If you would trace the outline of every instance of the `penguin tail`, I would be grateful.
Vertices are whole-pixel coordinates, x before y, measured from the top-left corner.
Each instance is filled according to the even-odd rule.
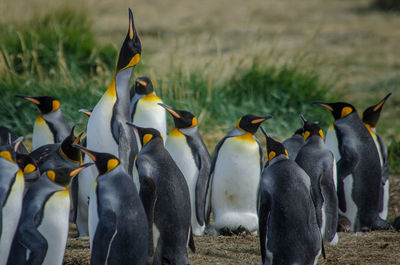
[[[197,252],[196,251],[195,245],[193,237],[192,228],[190,228],[189,243],[188,242],[189,247],[192,252],[193,253]]]

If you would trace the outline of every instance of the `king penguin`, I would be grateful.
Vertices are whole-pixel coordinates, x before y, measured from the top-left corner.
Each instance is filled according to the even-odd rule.
[[[194,243],[190,231],[191,212],[189,188],[183,175],[171,156],[165,148],[161,134],[156,130],[152,128],[145,128],[137,127],[132,124],[137,132],[143,147],[139,153],[135,163],[139,178],[140,184],[140,196],[146,212],[149,224],[149,245],[148,264],[161,264],[165,262],[168,264],[190,264],[186,247],[188,243],[194,252]]]
[[[57,168],[46,171],[41,176],[29,189],[24,197],[22,214],[18,226],[18,230],[14,239],[13,245],[7,265],[41,264],[44,265],[62,265],[68,234],[69,225],[68,221],[69,217],[70,199],[68,187],[72,177],[76,176],[81,170],[92,164],[85,164],[69,168]]]
[[[93,185],[90,197],[89,212],[89,228],[91,255],[91,264],[95,265],[102,264],[118,265],[131,264],[141,264],[145,265],[147,261],[148,245],[148,225],[145,211],[133,182],[132,178],[121,164],[118,158],[108,153],[98,153],[79,146],[84,153],[94,161],[99,173]]]
[[[5,127],[1,126],[0,127],[0,146],[5,145],[7,145],[13,142],[19,138],[18,136],[14,134],[11,130]],[[15,152],[22,154],[27,154],[29,153],[23,143],[21,142],[18,147],[18,150]]]
[[[21,95],[16,95],[16,96],[27,100],[36,104],[39,109],[41,113],[37,118],[34,124],[32,143],[32,149],[34,150],[43,145],[57,143],[62,142],[64,138],[68,136],[71,129],[64,117],[61,110],[60,105],[61,105],[59,100],[55,98],[46,96],[42,96],[36,97]]]
[[[389,193],[389,173],[388,154],[387,147],[383,140],[376,132],[376,126],[378,122],[382,108],[385,103],[392,93],[388,93],[378,104],[368,107],[363,113],[361,118],[364,124],[367,128],[373,138],[379,154],[382,168],[382,176],[380,196],[379,205],[379,215],[382,219],[386,220],[388,215]]]
[[[1,205],[0,214],[0,265],[5,265],[9,254],[13,238],[17,228],[18,221],[20,217],[21,213],[24,188],[24,177],[22,172],[18,166],[15,153],[18,147],[23,138],[18,138],[15,143],[0,146],[0,207]]]
[[[303,129],[304,128],[298,128],[300,129],[296,130],[294,134],[289,138],[288,138],[282,142],[289,155],[289,159],[294,160],[295,160],[298,152],[303,145],[304,144]]]
[[[317,123],[308,122],[301,114],[301,117],[304,123],[304,137],[305,143],[298,152],[295,162],[307,173],[310,178],[311,184],[311,194],[315,207],[317,218],[317,222],[321,232],[324,242],[330,245],[336,245],[338,241],[338,236],[336,232],[338,223],[338,203],[336,185],[336,162],[331,151],[328,150],[323,141],[323,132]]]
[[[317,264],[318,258],[321,252],[322,246],[321,234],[317,224],[315,210],[310,192],[311,186],[309,177],[305,171],[292,160],[288,158],[288,154],[283,145],[266,135],[268,158],[269,161],[262,174],[260,186],[259,228],[262,265],[277,264]]]
[[[262,122],[272,117],[270,116],[261,117],[249,114],[240,118],[237,123],[235,128],[228,133],[217,145],[215,149],[210,171],[211,207],[214,218],[214,226],[218,233],[229,233],[244,229],[252,233],[257,233],[258,223],[257,210],[258,194],[260,178],[263,165],[263,151],[261,145],[254,135]],[[210,206],[208,203],[207,209],[208,211]],[[207,217],[209,224],[209,213]]]
[[[333,115],[335,120],[334,127],[337,138],[338,147],[337,148],[340,152],[340,160],[337,161],[337,187],[339,207],[339,212],[347,218],[351,224],[350,230],[355,232],[390,228],[390,224],[379,217],[379,202],[382,173],[378,151],[371,135],[359,117],[355,108],[350,104],[342,102],[331,103],[319,102],[313,102],[330,110]]]
[[[199,236],[203,235],[205,230],[205,206],[207,195],[207,187],[210,169],[211,159],[207,149],[200,135],[196,117],[190,112],[182,110],[176,110],[163,104],[159,104],[163,107],[171,114],[174,120],[175,128],[169,134],[165,144],[166,148],[184,175],[189,188],[191,205],[191,226],[193,234]]]
[[[148,128],[153,128],[159,131],[164,139],[168,138],[167,137],[167,131],[166,114],[164,109],[159,105],[162,101],[156,94],[153,87],[153,82],[147,77],[140,77],[136,79],[134,86],[132,86],[130,96],[131,97],[130,108],[132,123],[139,127]]]
[[[40,175],[39,167],[37,165],[33,158],[26,154],[16,153],[16,160],[18,165],[22,171],[24,176],[24,184],[25,182],[24,189],[24,195],[26,192],[33,183],[39,179]]]
[[[129,27],[127,35],[121,48],[116,69],[110,85],[105,93],[94,108],[88,120],[86,142],[88,149],[99,152],[106,152],[118,157],[121,163],[126,169],[129,174],[132,174],[133,164],[134,159],[138,151],[138,147],[135,134],[132,129],[127,127],[126,122],[130,121],[130,109],[129,84],[134,68],[139,62],[141,54],[141,43],[139,38],[135,29],[132,11],[129,8]],[[98,173],[94,166],[83,171],[78,181],[78,198],[77,225],[79,237],[88,236],[88,200],[93,183]],[[86,163],[91,161],[89,157],[85,156],[84,162]]]

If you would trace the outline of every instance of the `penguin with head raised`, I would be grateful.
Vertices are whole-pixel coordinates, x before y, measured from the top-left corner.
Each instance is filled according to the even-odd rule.
[[[298,152],[303,145],[304,144],[303,129],[304,128],[298,128],[291,137],[286,139],[282,143],[287,151],[288,151],[289,157],[291,160],[295,160]]]
[[[8,263],[10,265],[37,264],[53,265],[62,264],[68,235],[69,225],[69,219],[70,199],[68,187],[72,178],[78,174],[82,169],[92,164],[85,164],[66,168],[57,168],[51,169],[43,173],[39,179],[31,186],[24,197],[22,214],[18,226],[18,230],[15,236]]]
[[[164,139],[168,138],[167,137],[167,133],[166,114],[164,109],[158,104],[163,103],[161,99],[156,95],[153,86],[153,82],[146,76],[137,78],[134,84],[131,89],[130,98],[131,96],[130,106],[130,110],[132,122],[134,125],[145,128],[153,128],[159,131]]]
[[[17,140],[19,137],[12,132],[11,130],[6,127],[0,126],[0,146],[5,145],[7,145]],[[26,148],[22,142],[18,145],[18,150],[15,152],[22,154],[28,154],[28,152]]]
[[[148,248],[148,228],[146,214],[138,194],[131,177],[126,170],[121,164],[119,159],[112,154],[95,152],[79,146],[82,151],[95,162],[99,174],[94,182],[90,196],[89,213],[89,228],[91,255],[91,264],[95,265],[100,264],[146,264]]]
[[[192,217],[191,218],[191,226],[193,234],[199,236],[203,235],[205,230],[205,207],[207,196],[207,187],[210,169],[211,159],[207,149],[200,135],[196,117],[191,113],[187,111],[174,109],[166,105],[160,103],[160,105],[168,111],[173,116],[175,127],[169,134],[164,146],[168,151],[184,175],[188,185],[190,194],[191,208]]]
[[[5,265],[9,254],[12,241],[17,228],[18,221],[20,217],[21,213],[24,188],[24,177],[16,161],[16,151],[22,139],[22,137],[10,144],[0,146],[0,225],[0,264]]]
[[[130,121],[130,110],[129,84],[134,68],[139,62],[141,54],[141,43],[135,28],[132,11],[129,8],[129,25],[128,32],[120,50],[118,61],[114,75],[110,84],[107,90],[94,108],[89,118],[87,127],[86,144],[87,148],[94,151],[110,153],[118,158],[129,174],[132,174],[134,159],[138,151],[138,145],[133,130],[127,127],[126,122]],[[77,216],[77,227],[79,232],[79,236],[88,236],[88,221],[87,216],[88,198],[94,181],[98,173],[94,166],[83,171],[82,175],[78,180],[79,193],[78,197],[79,201],[78,205],[85,205],[85,207],[78,209]],[[85,156],[85,163],[91,161],[89,157]]]
[[[263,151],[261,145],[254,135],[262,122],[272,117],[266,116],[262,117],[248,114],[241,117],[238,121],[235,128],[228,133],[217,145],[215,149],[210,171],[210,182],[209,186],[211,194],[211,202],[206,206],[208,210],[210,204],[212,211],[214,218],[214,226],[217,232],[227,234],[237,231],[241,232],[244,230],[253,233],[257,233],[258,223],[257,210],[258,194],[260,178],[263,165]],[[208,219],[209,221],[209,214],[207,214]]]
[[[376,146],[380,157],[382,169],[382,176],[380,196],[379,205],[379,215],[382,219],[386,220],[388,215],[389,193],[389,173],[388,154],[387,147],[383,140],[376,132],[376,126],[378,122],[380,115],[383,106],[387,100],[391,95],[389,92],[380,102],[375,105],[368,107],[363,113],[361,117],[362,121],[369,131],[371,135],[374,140]]]
[[[347,218],[351,223],[351,231],[359,231],[385,229],[390,229],[390,224],[379,217],[379,201],[382,173],[378,152],[373,139],[365,126],[359,117],[355,108],[350,104],[343,102],[330,103],[322,102],[313,102],[324,107],[331,111],[335,119],[334,128],[336,133],[340,158],[337,162],[337,184],[339,208],[339,212]]]
[[[311,184],[311,194],[315,207],[317,218],[317,222],[320,229],[324,242],[330,245],[336,245],[338,241],[338,236],[336,232],[338,223],[338,202],[336,190],[336,162],[331,151],[328,150],[323,141],[323,133],[320,127],[315,123],[309,122],[301,115],[300,115],[304,123],[304,137],[305,143],[298,152],[295,162],[307,173],[310,178]]]
[[[41,146],[48,144],[59,143],[63,141],[68,135],[71,129],[64,117],[60,107],[60,101],[55,98],[47,96],[42,96],[36,97],[21,95],[16,96],[27,100],[34,103],[39,109],[41,113],[37,118],[34,124],[32,143],[32,149],[34,150]]]
[[[191,215],[190,196],[189,189],[184,176],[164,146],[161,134],[156,130],[152,128],[145,128],[137,127],[131,124],[136,129],[143,146],[135,162],[135,166],[138,173],[140,184],[140,196],[146,212],[149,224],[149,252],[148,264],[160,264],[165,261],[169,264],[189,264],[188,254],[186,248],[189,238]],[[195,245],[190,245],[193,251]]]
[[[268,157],[268,163],[263,172],[260,184],[259,230],[260,237],[261,257],[261,264],[316,264],[321,251],[322,245],[321,234],[316,219],[315,210],[311,196],[311,185],[309,177],[305,171],[292,160],[288,158],[288,154],[283,145],[270,137],[265,133],[266,137]]]

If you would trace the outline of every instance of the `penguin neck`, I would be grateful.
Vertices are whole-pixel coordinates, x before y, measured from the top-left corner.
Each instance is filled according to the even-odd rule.
[[[142,151],[143,149],[144,151],[155,147],[161,145],[163,148],[164,144],[164,143],[162,139],[163,138],[157,137],[153,139],[152,139],[142,147]]]
[[[309,137],[305,142],[311,144],[323,144],[323,139],[318,135],[313,135]]]
[[[364,123],[365,127],[367,128],[369,132],[372,136],[376,135],[376,128],[371,126],[370,124]]]
[[[269,166],[273,166],[272,165],[283,160],[289,160],[289,158],[285,155],[283,154],[281,154],[275,157],[270,161],[269,162]]]
[[[115,104],[119,110],[119,114],[123,116],[128,122],[130,119],[129,111],[130,109],[130,97],[129,84],[133,70],[133,66],[123,70],[115,74],[115,88],[116,102]]]

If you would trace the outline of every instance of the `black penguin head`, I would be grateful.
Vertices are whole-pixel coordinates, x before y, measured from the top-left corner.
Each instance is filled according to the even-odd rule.
[[[136,66],[140,59],[141,53],[141,43],[135,28],[134,23],[133,15],[131,9],[129,9],[129,27],[127,35],[123,44],[121,48],[117,65],[117,73],[127,68]]]
[[[10,143],[0,146],[0,158],[7,160],[12,163],[17,164],[16,156],[16,152],[18,149],[23,139],[23,137],[20,137],[15,140],[16,141],[11,142],[11,135],[9,140],[10,142]]]
[[[86,155],[90,157],[95,164],[99,172],[99,176],[107,173],[111,171],[117,167],[120,163],[119,159],[113,155],[108,153],[103,153],[92,151],[80,145],[74,143],[74,147],[79,148]]]
[[[304,140],[306,140],[310,137],[314,135],[317,135],[324,139],[323,131],[322,130],[317,123],[308,122],[304,117],[304,116],[300,114],[300,118],[302,119],[303,123],[303,134]]]
[[[79,144],[80,142],[80,138],[82,134],[77,137],[74,136],[74,131],[75,125],[71,130],[70,135],[69,135],[65,138],[61,144],[60,149],[60,151],[63,157],[67,159],[77,163],[81,163],[82,160],[81,153],[79,148],[74,147],[75,144]]]
[[[351,114],[352,113],[357,112],[355,108],[351,104],[343,102],[328,103],[324,102],[313,102],[313,104],[317,104],[322,106],[326,108],[331,111],[333,115],[335,120],[338,120],[347,116]]]
[[[29,96],[21,95],[16,95],[16,96],[27,100],[36,104],[42,114],[47,114],[55,111],[59,109],[60,107],[60,101],[57,99],[52,97],[46,96],[33,97]]]
[[[79,109],[79,112],[83,113],[89,117],[91,116],[92,112],[92,110],[84,109]]]
[[[393,93],[390,93],[387,95],[377,104],[369,107],[363,112],[362,117],[362,121],[366,124],[368,124],[371,128],[375,128],[378,122],[382,108],[386,101],[391,95]]]
[[[29,155],[20,153],[16,153],[16,160],[19,167],[22,171],[24,175],[25,181],[30,182],[32,182],[36,180],[40,177],[40,174],[39,169],[35,161]]]
[[[145,77],[140,77],[136,79],[134,84],[131,89],[131,98],[132,98],[134,94],[146,95],[153,92],[154,90],[152,81],[147,77],[143,76]]]
[[[294,135],[299,135],[303,136],[304,129],[302,128],[300,128],[296,130],[293,134]]]
[[[158,105],[159,105],[166,109],[172,116],[174,120],[175,127],[180,129],[193,127],[197,125],[197,120],[195,116],[191,113],[187,111],[183,110],[177,110],[170,107],[162,103],[158,103]]]
[[[272,118],[272,116],[266,116],[262,117],[253,115],[252,114],[249,114],[242,116],[238,121],[236,125],[238,129],[251,133],[251,134],[255,134],[261,123],[266,120]]]
[[[271,162],[273,158],[277,157],[280,155],[284,155],[288,157],[288,153],[283,144],[277,141],[276,141],[268,135],[264,128],[261,125],[261,130],[265,136],[266,138],[266,145],[268,156],[268,161]]]
[[[88,167],[94,164],[92,163],[87,163],[82,165],[70,168],[61,167],[49,170],[45,172],[46,176],[51,180],[57,184],[66,187],[68,187],[70,183],[72,178],[74,177],[80,172],[87,167]]]
[[[131,123],[127,122],[127,124],[133,127],[137,132],[143,148],[146,144],[155,139],[163,139],[159,131],[153,128],[145,128],[139,127]]]

